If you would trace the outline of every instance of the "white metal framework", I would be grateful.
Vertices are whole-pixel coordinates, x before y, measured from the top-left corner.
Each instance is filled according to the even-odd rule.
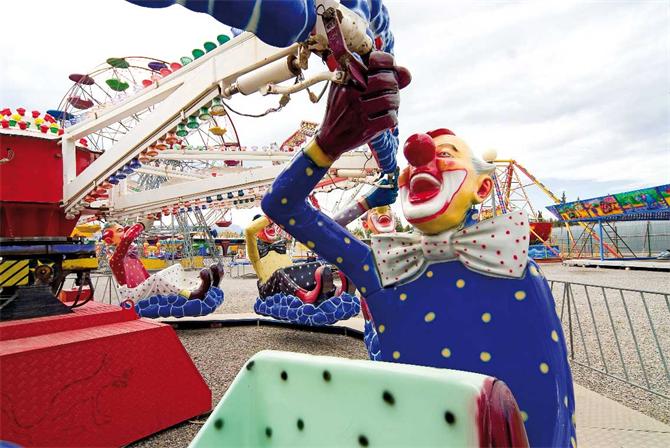
[[[290,64],[301,61],[300,67],[305,68],[308,57],[299,43],[283,49],[266,45],[252,34],[243,33],[194,61],[128,95],[118,103],[105,105],[85,119],[66,128],[62,141],[64,176],[63,202],[67,213],[75,215],[84,211],[118,217],[130,217],[187,210],[190,203],[203,202],[209,208],[219,208],[254,205],[291,157],[316,129],[316,124],[307,122],[280,147],[251,151],[240,146],[234,138],[230,144],[205,140],[201,148],[190,145],[170,145],[159,152],[154,147],[190,119],[233,90],[248,94],[258,91],[269,92],[267,87],[295,76]],[[356,185],[353,178],[366,182],[379,173],[378,165],[367,149],[345,155],[333,166],[328,180],[318,187],[324,192],[337,183],[339,188],[348,188]],[[141,112],[141,118],[114,135],[114,140],[94,162],[78,176],[75,171],[75,145],[80,139],[96,135],[99,142],[102,130],[115,128]],[[110,186],[110,181],[125,169],[130,175]]]

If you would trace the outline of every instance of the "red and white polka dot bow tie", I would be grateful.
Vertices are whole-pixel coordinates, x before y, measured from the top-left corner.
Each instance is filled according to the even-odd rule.
[[[460,230],[451,230],[435,235],[424,235],[420,232],[373,235],[372,240],[372,248],[383,286],[388,286],[409,280],[423,273],[430,263],[457,259],[468,269],[486,275],[495,277],[518,278],[522,276],[527,263],[529,239],[528,217],[525,213],[517,211],[494,217]]]

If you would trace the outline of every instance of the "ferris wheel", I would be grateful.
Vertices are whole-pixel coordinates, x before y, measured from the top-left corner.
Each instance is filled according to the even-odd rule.
[[[61,124],[68,142],[70,133],[100,155],[92,167],[66,181],[69,190],[78,190],[76,201],[66,193],[66,210],[73,219],[82,212],[115,219],[188,215],[198,215],[197,220],[211,224],[229,221],[228,210],[258,207],[263,195],[285,163],[315,135],[319,124],[303,120],[292,133],[297,120],[289,118],[283,143],[271,142],[258,146],[241,145],[231,114],[252,119],[282,110],[285,103],[259,114],[239,112],[229,106],[228,101],[235,90],[250,83],[271,86],[275,76],[297,78],[290,91],[311,85],[297,77],[294,65],[308,56],[300,49],[285,49],[282,56],[272,56],[265,68],[238,77],[236,82],[226,87],[222,81],[212,82],[209,75],[228,70],[244,72],[244,68],[228,64],[219,70],[212,70],[212,66],[222,63],[228,51],[243,52],[239,46],[257,45],[251,36],[240,36],[236,46],[227,45],[228,37],[220,34],[216,43],[208,42],[175,62],[140,56],[112,57],[86,74],[75,73],[68,77],[74,83],[63,97],[57,109],[47,112]],[[332,192],[339,197],[334,208],[346,202],[344,193],[360,186],[360,182],[368,183],[380,172],[368,149],[347,154],[331,167],[327,177],[315,187],[315,192],[325,193]],[[133,152],[132,158],[115,153],[117,147],[125,148],[120,152]]]
[[[174,130],[158,141],[139,156],[137,161],[143,165],[143,169],[138,170],[138,165],[117,173],[115,177],[118,181],[130,177],[130,188],[136,191],[156,189],[170,180],[191,178],[189,174],[220,167],[241,166],[242,162],[238,160],[174,160],[156,158],[163,151],[174,152],[183,150],[196,151],[228,151],[241,149],[235,126],[222,101],[217,98],[207,107],[200,108],[197,113],[189,116]],[[68,75],[73,84],[61,99],[57,109],[47,111],[64,128],[101,116],[107,110],[137,95],[193,61],[189,56],[180,57],[180,62],[170,62],[143,56],[111,57],[86,74],[76,73]],[[155,104],[86,135],[89,148],[104,153],[156,108]],[[194,50],[194,57],[199,58],[203,52]],[[226,41],[219,36],[219,41]]]

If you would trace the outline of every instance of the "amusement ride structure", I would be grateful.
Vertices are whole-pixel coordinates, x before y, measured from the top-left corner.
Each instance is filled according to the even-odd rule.
[[[397,166],[399,92],[412,81],[408,69],[395,65],[388,13],[380,1],[203,2],[186,0],[177,3],[247,30],[220,36],[174,61],[138,56],[111,57],[90,72],[70,74],[72,85],[56,108],[47,111],[1,110],[0,209],[0,350],[3,404],[0,439],[25,445],[122,446],[212,410],[212,393],[171,327],[155,318],[199,318],[214,312],[224,302],[222,256],[217,231],[232,226],[231,210],[259,207],[263,210],[243,232],[247,255],[258,277],[255,313],[302,328],[326,327],[364,312],[364,340],[373,362],[266,352],[250,358],[194,440],[191,446],[236,445],[397,444],[461,446],[576,446],[575,399],[566,343],[549,284],[532,257],[561,258],[560,252],[550,239],[552,227],[532,205],[526,189],[535,185],[557,204],[561,201],[516,161],[476,156],[463,140],[446,127],[410,136],[402,149],[409,164],[401,170]],[[323,123],[303,121],[282,143],[252,148],[236,130],[232,96],[275,95],[279,105],[260,115],[281,111],[293,95],[305,94],[315,103],[322,98],[308,89],[321,82],[331,85]],[[95,302],[90,274],[102,265],[112,274],[122,298],[120,307]],[[140,257],[162,253],[174,258],[201,259],[197,280],[185,278],[181,264],[155,266],[151,275]],[[331,213],[320,208],[315,193],[354,192],[365,184],[375,187]],[[370,246],[355,237],[345,226],[364,215],[373,228]],[[390,205],[399,199],[412,232],[396,232]],[[309,252],[307,262],[296,262],[287,248],[287,236]],[[143,6],[162,7],[174,2],[130,0]],[[74,289],[63,288],[69,274],[76,274]],[[308,69],[324,62],[325,70],[314,75]],[[100,231],[104,245],[87,240]]]
[[[132,302],[125,302],[120,310],[89,302],[94,294],[82,294],[86,285],[91,291],[90,272],[98,268],[95,244],[69,237],[76,224],[98,219],[133,224],[121,241],[140,230],[134,222],[176,221],[183,237],[190,238],[194,221],[207,239],[211,224],[230,225],[229,209],[255,206],[287,162],[317,130],[317,124],[305,122],[281,145],[255,149],[242,145],[226,102],[232,95],[275,94],[281,96],[279,111],[291,96],[319,82],[348,82],[352,51],[364,54],[372,49],[372,40],[365,34],[368,24],[348,9],[326,1],[315,35],[280,48],[268,45],[249,32],[230,39],[226,34],[174,62],[144,57],[111,57],[89,73],[74,73],[69,77],[73,84],[56,108],[46,112],[5,109],[1,111],[2,161],[0,267],[2,338],[3,415],[1,439],[27,444],[126,444],[211,409],[211,393],[169,326],[139,320]],[[374,183],[382,171],[368,148],[341,157],[315,191],[350,188],[363,182]],[[89,396],[96,411],[77,423],[89,430],[84,434],[64,430],[70,420],[58,420],[57,415]],[[187,308],[202,301],[156,296],[148,306]],[[315,58],[328,59],[328,70],[306,79],[303,72]],[[165,399],[151,399],[118,416],[109,418],[141,393]],[[17,384],[27,377],[42,379],[42,389],[24,388]],[[78,274],[74,291],[61,291],[69,273]],[[72,367],[57,360],[89,369],[71,379]],[[76,385],[80,389],[73,395],[59,393]],[[212,292],[220,279],[212,279]],[[29,403],[41,409],[32,413]],[[151,224],[142,224],[152,235]],[[216,303],[224,300],[220,290]]]

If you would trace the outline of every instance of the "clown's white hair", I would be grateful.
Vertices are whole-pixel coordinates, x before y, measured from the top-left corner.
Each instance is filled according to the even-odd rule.
[[[495,166],[493,163],[487,162],[477,156],[473,155],[471,158],[471,162],[473,166],[476,173],[479,174],[491,174],[495,170]]]

